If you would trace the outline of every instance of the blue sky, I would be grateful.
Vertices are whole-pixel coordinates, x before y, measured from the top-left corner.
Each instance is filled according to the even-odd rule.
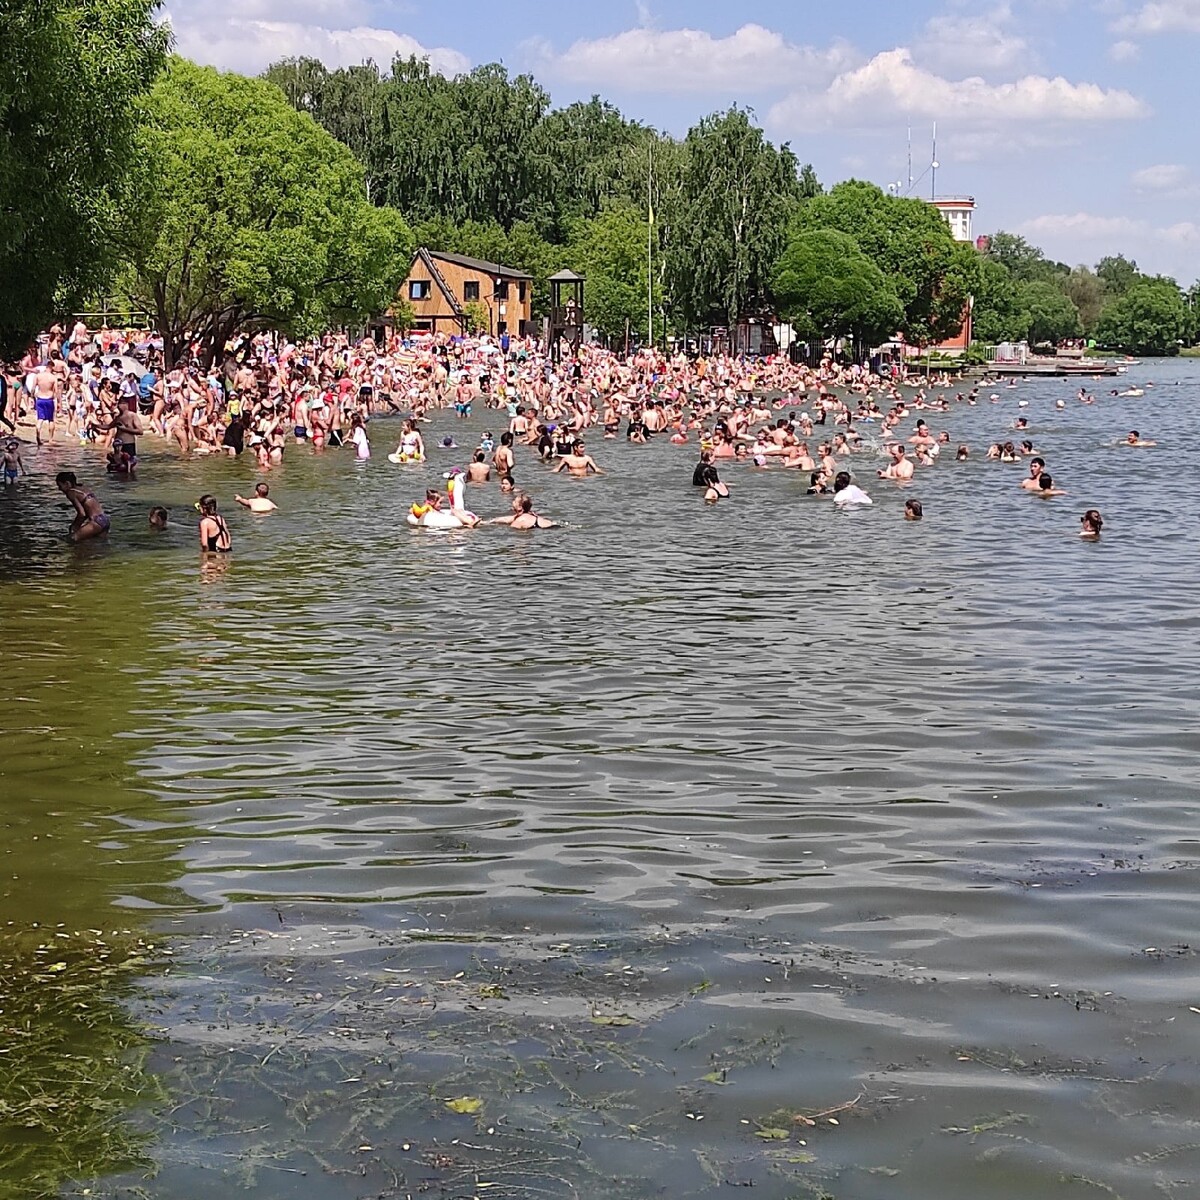
[[[827,185],[851,176],[907,185],[906,129],[912,123],[915,176],[927,171],[933,122],[938,124],[938,193],[969,193],[977,199],[976,233],[1003,228],[1023,233],[1058,260],[1093,263],[1104,253],[1125,252],[1147,270],[1171,274],[1186,284],[1200,277],[1200,142],[1192,126],[1198,115],[1195,63],[1200,51],[1200,0],[999,0],[995,3],[761,0],[740,16],[728,3],[614,0],[606,5],[462,2],[457,4],[374,0],[166,0],[181,53],[224,68],[255,72],[278,57],[308,53],[334,65],[418,52],[447,74],[498,59],[514,71],[531,71],[561,104],[599,92],[633,117],[680,135],[701,115],[734,102],[752,107],[773,140],[789,142]],[[928,195],[928,176],[914,193]]]

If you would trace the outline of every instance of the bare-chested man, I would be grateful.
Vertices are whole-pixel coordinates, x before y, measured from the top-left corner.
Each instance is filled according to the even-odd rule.
[[[562,456],[554,469],[554,473],[569,472],[573,477],[582,478],[590,474],[600,475],[602,473],[589,454],[585,454],[585,447],[583,442],[576,440],[573,444],[570,452]]]
[[[899,481],[906,481],[912,479],[914,472],[914,466],[907,456],[906,449],[903,445],[897,444],[888,448],[892,460],[887,468],[879,471],[878,476],[882,479],[887,479]]]
[[[61,382],[48,364],[43,364],[36,370],[34,391],[37,445],[42,445],[44,434],[46,441],[53,442],[56,426],[56,404],[61,394]]]

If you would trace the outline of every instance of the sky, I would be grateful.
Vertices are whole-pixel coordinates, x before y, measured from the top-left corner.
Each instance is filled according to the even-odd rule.
[[[1173,275],[1185,285],[1200,277],[1200,146],[1195,62],[1200,52],[1200,0],[904,0],[759,0],[751,7],[710,0],[610,0],[605,4],[398,0],[165,0],[179,53],[220,68],[255,73],[282,56],[311,55],[333,67],[415,53],[448,75],[494,60],[535,76],[559,106],[598,93],[634,118],[681,137],[700,116],[735,103],[750,108],[773,141],[790,143],[802,162],[811,162],[825,187],[852,176],[908,192],[908,128],[912,131],[913,195],[972,195],[977,201],[975,234],[1003,229],[1024,235],[1058,261],[1093,264],[1104,254],[1123,252],[1148,272]],[[932,180],[934,123],[938,169]]]

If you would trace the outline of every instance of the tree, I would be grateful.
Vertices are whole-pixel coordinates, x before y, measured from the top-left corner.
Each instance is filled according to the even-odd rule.
[[[1026,283],[1019,290],[1019,304],[1028,317],[1027,337],[1032,345],[1055,344],[1064,339],[1078,336],[1081,330],[1079,312],[1070,299],[1054,284],[1044,280]]]
[[[999,262],[988,256],[981,256],[973,313],[974,334],[978,341],[989,343],[1017,341],[1025,337],[1029,326],[1029,315],[1022,311],[1017,289],[1008,270]]]
[[[1108,298],[1108,290],[1104,281],[1085,266],[1076,266],[1060,283],[1063,292],[1076,306],[1079,312],[1083,334],[1091,335]]]
[[[1110,294],[1115,297],[1123,296],[1142,276],[1138,269],[1136,262],[1119,255],[1103,257],[1097,265],[1096,274],[1105,284]]]
[[[586,277],[585,320],[610,339],[623,339],[627,326],[632,334],[640,339],[646,337],[648,320],[647,300],[648,294],[647,228],[646,215],[627,201],[612,201],[600,214],[588,220],[578,220],[571,225],[566,257],[572,269]]]
[[[1049,280],[1055,273],[1055,265],[1046,260],[1043,251],[1020,236],[1003,231],[999,231],[989,237],[986,253],[988,258],[1005,268],[1017,284]]]
[[[798,333],[807,339],[853,338],[855,360],[862,360],[867,350],[894,335],[904,317],[903,308],[890,282],[849,236],[834,230],[821,229],[796,232],[791,236],[775,270],[771,286],[782,317],[796,327]]]
[[[961,319],[969,289],[963,289],[969,269],[940,214],[931,205],[919,200],[889,196],[874,184],[853,180],[836,185],[830,192],[803,203],[795,218],[794,230],[835,229],[852,238],[864,254],[885,274],[905,310],[900,328],[911,343],[922,345],[941,339]],[[950,274],[951,291],[945,286]]]
[[[0,356],[16,356],[55,314],[105,285],[111,269],[111,234],[131,163],[140,100],[165,61],[167,32],[153,20],[157,0],[9,0],[3,6],[3,36],[0,53]]]
[[[299,332],[362,320],[390,305],[409,264],[412,247],[411,233],[399,213],[374,207],[365,199],[362,169],[351,153],[309,118],[291,108],[275,86],[173,59],[149,95],[149,119],[141,133],[138,205],[129,213],[121,234],[128,296],[151,312],[164,341],[169,366],[192,344],[209,363],[236,330],[266,326]]]
[[[771,146],[745,110],[734,107],[724,113],[708,116],[689,131],[685,143],[687,154],[667,262],[667,283],[686,320],[700,324],[716,319],[733,326],[752,304],[764,300],[767,281],[785,243],[788,220],[799,199],[798,164],[789,147]]]
[[[491,332],[491,309],[481,301],[469,301],[463,307],[463,315],[465,319],[467,333],[474,335]]]
[[[1096,337],[1103,345],[1141,355],[1173,355],[1178,353],[1180,342],[1188,339],[1191,323],[1190,314],[1177,285],[1172,279],[1144,277],[1131,285],[1128,291],[1104,309],[1097,326]]]
[[[1200,341],[1200,281],[1192,284],[1184,296],[1184,301],[1187,306],[1189,319],[1186,339],[1187,345],[1194,345]]]
[[[631,198],[620,168],[627,153],[647,132],[624,118],[616,107],[594,95],[589,102],[578,102],[548,113],[538,129],[536,143],[550,165],[549,193],[545,207],[552,212],[555,236],[566,236],[568,221],[596,216],[609,200]]]

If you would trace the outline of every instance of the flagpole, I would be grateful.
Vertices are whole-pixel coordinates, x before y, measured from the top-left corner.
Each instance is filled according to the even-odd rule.
[[[654,216],[652,192],[653,141],[649,145],[648,178],[648,188],[647,192],[648,206],[648,223],[647,246],[648,265],[647,278],[648,329],[648,343],[651,348],[654,344],[653,331],[653,257],[652,253]]]

